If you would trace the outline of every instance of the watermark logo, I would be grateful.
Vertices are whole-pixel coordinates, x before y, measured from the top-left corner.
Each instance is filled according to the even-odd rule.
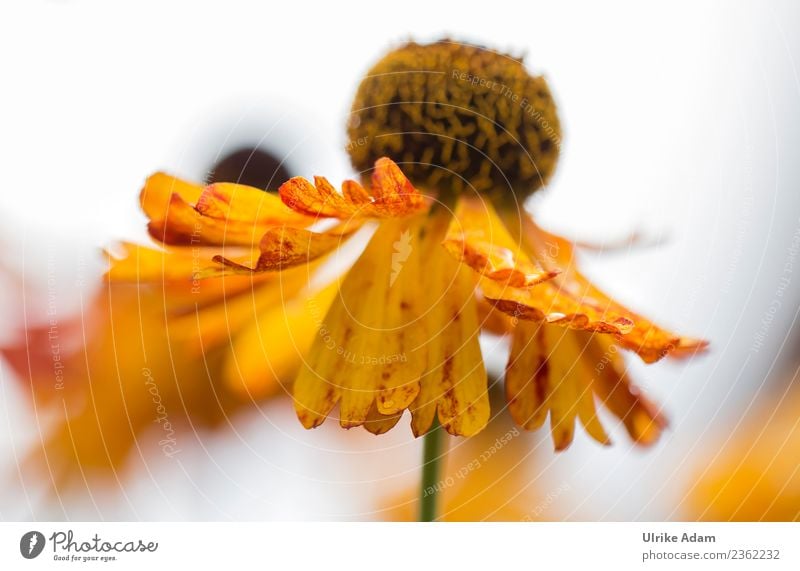
[[[45,536],[40,531],[29,531],[23,535],[20,541],[20,551],[22,556],[27,559],[33,559],[41,554],[45,546]]]
[[[412,253],[411,238],[410,230],[405,230],[400,236],[398,240],[393,243],[394,252],[392,254],[392,269],[390,277],[390,286],[393,286],[402,269],[404,262],[406,262]]]

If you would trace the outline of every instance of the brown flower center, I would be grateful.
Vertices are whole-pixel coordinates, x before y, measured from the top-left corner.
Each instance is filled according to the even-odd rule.
[[[415,185],[430,193],[458,194],[462,192],[477,192],[498,198],[509,197],[524,198],[545,184],[552,174],[558,159],[561,133],[556,108],[544,77],[530,75],[520,59],[478,47],[446,41],[426,45],[409,43],[387,54],[367,74],[356,93],[348,126],[348,149],[354,168],[366,173],[378,157],[387,156],[396,161]]]

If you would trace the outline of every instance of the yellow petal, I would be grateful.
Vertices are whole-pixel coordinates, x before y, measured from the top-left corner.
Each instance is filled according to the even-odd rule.
[[[171,196],[174,194],[180,197],[184,202],[193,203],[197,201],[202,193],[204,186],[185,181],[162,172],[157,172],[148,178],[140,193],[140,204],[143,211],[150,220],[160,220],[165,219]]]
[[[307,226],[312,220],[286,207],[278,197],[251,187],[230,183],[216,183],[203,188],[158,172],[148,179],[140,195],[141,205],[149,219],[148,230],[152,237],[166,244],[199,246],[206,245],[220,245],[254,247],[267,229],[273,226]]]
[[[480,329],[477,314],[474,277],[469,270],[452,259],[440,245],[441,240],[449,221],[446,215],[436,214],[426,227],[426,242],[423,257],[425,270],[420,292],[428,301],[425,317],[428,333],[427,341],[428,367],[422,379],[420,392],[412,407],[412,431],[419,436],[430,430],[437,410],[440,423],[451,434],[470,436],[486,427],[490,413],[487,386],[487,377],[478,341]]]
[[[521,321],[517,326],[512,342],[512,347],[506,371],[506,392],[510,412],[515,421],[525,429],[531,430],[541,427],[549,412],[552,435],[556,450],[564,450],[574,439],[575,418],[579,419],[591,436],[600,443],[607,445],[610,441],[597,416],[594,403],[594,383],[590,350],[600,336],[546,324]]]
[[[544,334],[539,334],[539,329],[545,327],[541,323],[525,321],[520,321],[516,327],[512,340],[508,363],[506,367],[505,388],[509,411],[516,423],[528,430],[540,429],[547,417],[548,410],[545,404],[551,389],[549,385],[550,378],[547,360],[549,349]]]
[[[320,323],[320,331],[296,380],[294,390],[296,413],[305,427],[315,427],[322,423],[334,405],[341,399],[340,423],[347,428],[364,424],[377,397],[379,414],[390,415],[402,411],[417,394],[420,375],[424,367],[424,355],[416,352],[424,347],[424,334],[415,329],[422,326],[413,294],[417,288],[417,263],[411,254],[416,246],[413,241],[420,224],[419,219],[386,220],[380,225],[362,254],[343,280],[339,294]],[[397,249],[407,246],[411,250],[398,274],[395,264],[400,262]],[[412,242],[397,246],[407,235]]]

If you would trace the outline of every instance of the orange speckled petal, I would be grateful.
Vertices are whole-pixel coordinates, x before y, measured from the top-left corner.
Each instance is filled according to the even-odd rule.
[[[341,195],[324,177],[315,177],[314,185],[302,177],[292,178],[280,187],[279,194],[284,203],[294,211],[313,217],[329,217],[342,219],[359,218],[393,218],[406,216],[423,211],[426,207],[425,198],[411,184],[394,162],[386,158],[380,158],[376,163],[372,178],[372,195],[355,181],[345,181]]]
[[[553,280],[528,289],[514,288],[498,284],[485,278],[481,280],[481,286],[484,297],[498,309],[516,318],[564,325],[572,328],[607,333],[623,334],[633,330],[634,324],[627,314],[618,312],[597,300],[585,295],[572,284],[552,283],[560,278],[556,277]]]
[[[583,330],[613,334],[618,337],[620,345],[635,352],[647,363],[652,363],[667,355],[686,356],[703,350],[707,345],[707,341],[679,336],[664,329],[618,303],[591,283],[577,268],[572,244],[563,238],[546,232],[540,228],[526,215],[521,219],[522,229],[522,239],[528,253],[544,267],[550,269],[560,268],[563,272],[551,280],[534,287],[526,289],[501,286],[484,279],[482,285],[484,296],[499,309],[521,319],[544,321]]]
[[[491,204],[478,198],[461,198],[458,203],[454,217],[449,226],[443,245],[454,257],[489,279],[514,287],[526,288],[550,279],[559,273],[557,270],[544,270],[527,256],[513,240]]]
[[[449,222],[448,216],[440,212],[426,227],[427,234],[423,254],[426,270],[423,275],[420,290],[428,306],[424,314],[428,330],[427,342],[428,367],[422,378],[420,392],[412,406],[412,431],[418,437],[430,429],[437,414],[441,425],[452,435],[471,436],[481,431],[487,424],[490,413],[486,373],[478,340],[480,329],[476,305],[474,273],[451,258],[440,245]]]
[[[340,424],[347,428],[366,424],[372,410],[381,415],[392,416],[402,412],[419,393],[419,378],[425,367],[424,331],[419,330],[423,323],[418,317],[418,304],[415,299],[418,283],[417,261],[411,254],[418,249],[415,239],[420,221],[408,218],[383,221],[372,237],[365,250],[344,278],[339,293],[324,318],[319,317],[319,331],[294,384],[295,409],[301,422],[307,429],[320,425],[336,403],[340,401]],[[409,240],[406,250],[405,235]]]
[[[341,224],[325,232],[316,232],[305,229],[286,226],[271,228],[265,231],[259,244],[260,254],[255,264],[250,266],[220,255],[214,256],[213,261],[221,265],[215,270],[208,271],[208,275],[215,275],[232,273],[249,274],[280,270],[308,263],[325,255],[337,248],[359,228],[353,222]]]
[[[610,439],[597,414],[595,398],[623,422],[632,439],[638,444],[647,445],[654,443],[666,425],[666,420],[627,378],[621,356],[611,336],[561,328],[549,324],[520,321],[514,334],[510,356],[506,371],[506,394],[511,414],[517,424],[529,430],[540,428],[549,412],[552,435],[556,450],[564,450],[573,441],[575,418],[579,420],[589,435],[602,445],[610,445]]]

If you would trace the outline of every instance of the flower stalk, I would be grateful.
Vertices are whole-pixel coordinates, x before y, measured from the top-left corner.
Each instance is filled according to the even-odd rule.
[[[420,506],[419,521],[424,522],[435,521],[439,514],[439,502],[440,488],[439,484],[445,452],[444,450],[445,434],[438,422],[434,421],[434,426],[423,436],[423,455],[422,474],[420,492]]]

